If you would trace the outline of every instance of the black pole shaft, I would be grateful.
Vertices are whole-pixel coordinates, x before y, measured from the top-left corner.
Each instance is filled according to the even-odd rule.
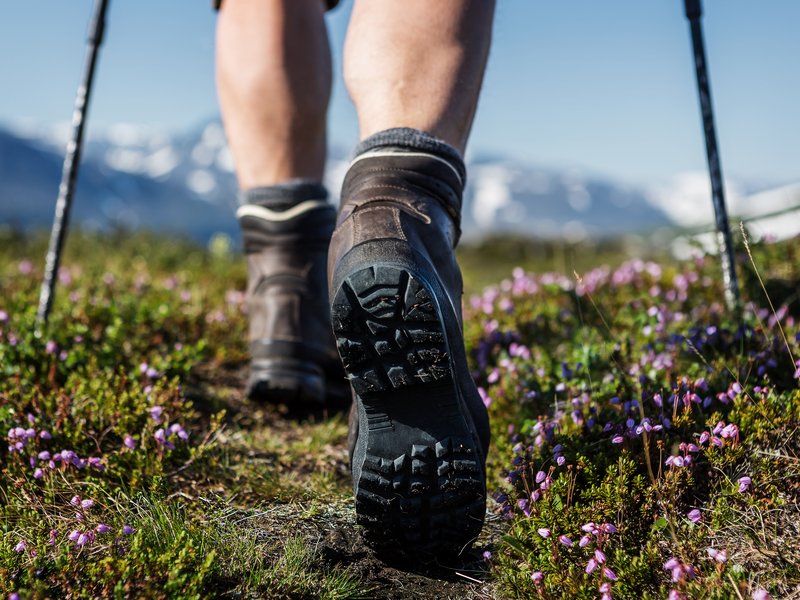
[[[724,193],[723,180],[717,143],[709,79],[707,70],[701,21],[702,13],[701,0],[685,0],[686,16],[690,24],[699,99],[705,137],[705,142],[715,216],[719,249],[725,292],[725,298],[728,308],[738,315],[741,308],[741,300],[735,266],[735,258]]]
[[[98,53],[103,39],[108,0],[96,0],[92,18],[89,28],[88,49],[82,80],[77,92],[72,119],[72,135],[67,145],[53,224],[46,259],[44,280],[41,289],[36,321],[37,330],[46,325],[53,300],[57,275],[68,225],[70,212],[81,155],[84,128]]]

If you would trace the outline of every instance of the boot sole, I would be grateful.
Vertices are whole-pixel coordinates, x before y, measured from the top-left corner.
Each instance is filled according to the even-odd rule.
[[[357,521],[364,529],[367,541],[380,550],[424,559],[459,553],[477,537],[482,527],[485,511],[485,489],[484,462],[467,409],[461,397],[442,308],[438,304],[434,277],[426,278],[418,266],[383,262],[367,266],[349,268],[336,289],[330,312],[338,349],[358,403],[359,431],[352,462]]]

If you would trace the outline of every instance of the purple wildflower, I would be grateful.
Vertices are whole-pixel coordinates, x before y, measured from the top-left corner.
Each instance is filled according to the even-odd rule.
[[[36,468],[34,471],[33,475],[34,479],[42,479],[44,476],[44,471],[40,468]]]
[[[69,540],[74,542],[78,540],[78,539],[81,534],[81,532],[77,530],[73,530],[68,534],[68,538]]]
[[[112,529],[107,525],[102,523],[98,525],[95,529],[98,533],[106,533],[110,531]]]
[[[540,536],[544,538],[546,538],[550,537],[551,533],[551,531],[547,528],[539,528],[537,531]]]
[[[770,596],[768,592],[762,588],[760,588],[754,591],[753,591],[751,596],[753,600],[770,600]]]
[[[606,556],[600,549],[596,549],[594,553],[594,557],[598,564],[602,564],[606,562]]]
[[[162,421],[163,406],[157,405],[150,408],[149,410],[151,418],[156,424],[160,424]]]
[[[546,474],[542,471],[538,471],[535,477],[535,481],[537,484],[541,484],[545,479],[546,478]]]
[[[579,547],[581,547],[582,548],[586,546],[591,542],[591,538],[587,535],[580,537],[579,543]]]
[[[624,439],[623,436],[619,435],[617,435],[612,438],[611,442],[615,444],[619,444],[623,443]]]
[[[597,568],[598,564],[597,562],[594,558],[590,558],[586,566],[585,571],[588,574],[590,574]]]
[[[537,585],[541,584],[543,580],[543,574],[541,571],[537,571],[533,573],[532,572],[531,580]]]
[[[20,540],[16,546],[14,547],[14,551],[18,553],[24,552],[27,547],[27,542],[26,544],[25,540]]]
[[[698,509],[693,509],[687,513],[687,516],[691,522],[696,523],[700,522],[702,519],[702,515],[700,510]]]
[[[573,544],[572,540],[566,535],[561,535],[558,537],[558,541],[563,545],[568,546],[572,546]]]
[[[163,428],[157,430],[154,434],[156,441],[160,444],[171,450],[175,448],[174,444],[167,438],[167,430]]]
[[[752,482],[751,478],[747,476],[743,476],[737,480],[738,486],[738,492],[743,493],[747,491]]]
[[[126,524],[125,526],[124,524],[122,530],[123,534],[128,535],[133,534],[136,530],[132,527]]]
[[[127,448],[132,450],[136,448],[136,444],[134,439],[131,435],[127,434],[124,437],[123,441],[123,445]]]
[[[717,550],[712,547],[708,547],[706,551],[709,557],[720,563],[723,563],[727,561],[727,552],[724,550]]]
[[[616,575],[611,569],[607,567],[603,567],[602,570],[602,574],[608,579],[614,581],[618,580]]]

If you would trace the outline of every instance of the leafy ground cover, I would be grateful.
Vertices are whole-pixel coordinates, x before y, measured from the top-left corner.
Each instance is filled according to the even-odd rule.
[[[452,564],[388,566],[362,544],[354,523],[345,445],[346,417],[337,409],[301,418],[274,407],[254,405],[240,395],[245,372],[244,266],[221,239],[206,250],[144,234],[72,237],[49,330],[38,338],[33,327],[44,241],[0,232],[0,466],[0,591],[9,597],[356,597],[731,598],[780,598],[800,594],[800,415],[799,240],[752,249],[766,292],[745,253],[741,264],[747,307],[740,321],[724,310],[717,268],[711,258],[678,265],[635,260],[574,275],[503,269],[511,277],[465,297],[465,324],[471,367],[492,416],[494,446],[489,458],[490,501],[486,527],[474,550]]]

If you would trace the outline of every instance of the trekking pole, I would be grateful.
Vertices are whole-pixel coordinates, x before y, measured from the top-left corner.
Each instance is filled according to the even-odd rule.
[[[72,135],[67,145],[59,191],[46,259],[44,280],[41,288],[36,320],[36,334],[41,335],[42,328],[46,326],[53,299],[62,250],[68,225],[69,217],[81,155],[84,127],[98,52],[102,43],[105,26],[105,18],[108,0],[96,0],[88,35],[88,50],[82,80],[77,92],[72,119]]]
[[[724,282],[726,304],[738,320],[741,310],[741,300],[735,266],[735,258],[726,205],[724,196],[723,181],[718,151],[710,88],[706,62],[701,21],[702,11],[701,0],[685,0],[685,12],[690,25],[699,98],[704,130],[708,167],[710,176],[719,250]]]

